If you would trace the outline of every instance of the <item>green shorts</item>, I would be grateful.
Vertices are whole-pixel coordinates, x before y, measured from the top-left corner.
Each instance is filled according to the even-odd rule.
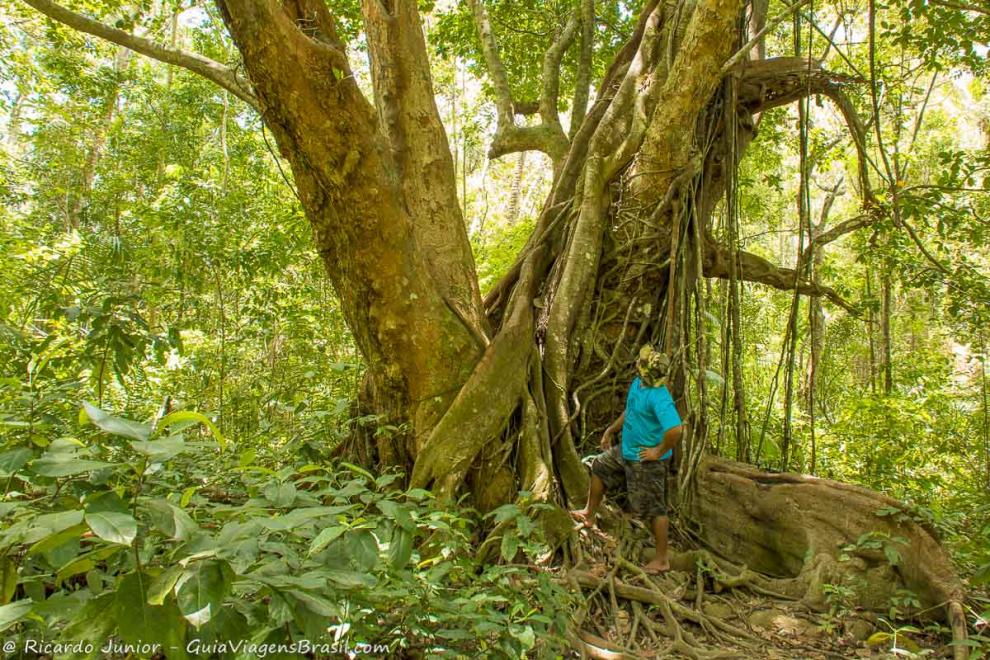
[[[592,457],[590,461],[591,472],[603,481],[607,493],[614,497],[626,495],[630,510],[648,525],[652,524],[654,518],[667,515],[666,484],[670,464],[670,460],[660,461],[630,461],[623,458],[620,445],[617,444],[607,451]]]

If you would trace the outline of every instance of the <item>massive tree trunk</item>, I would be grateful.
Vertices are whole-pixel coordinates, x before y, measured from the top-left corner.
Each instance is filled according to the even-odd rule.
[[[755,130],[754,114],[816,93],[832,99],[845,116],[858,152],[866,148],[862,128],[837,79],[804,58],[751,61],[742,43],[744,0],[647,0],[632,35],[600,82],[595,100],[585,113],[587,93],[579,88],[575,104],[580,122],[565,133],[558,115],[560,62],[569,46],[581,41],[582,67],[590,67],[587,22],[594,20],[594,2],[582,2],[544,57],[537,125],[515,126],[519,100],[513,98],[483,1],[470,4],[497,99],[498,121],[492,156],[537,148],[554,162],[555,181],[532,235],[511,270],[482,301],[456,191],[449,146],[437,111],[417,5],[413,0],[362,0],[374,91],[373,104],[359,90],[327,4],[321,0],[218,0],[226,24],[242,56],[251,85],[223,66],[143,42],[130,47],[199,72],[258,108],[289,164],[319,249],[368,370],[364,404],[402,430],[379,438],[363,459],[376,465],[407,468],[410,484],[450,496],[468,482],[478,505],[488,509],[526,489],[540,499],[573,505],[583,502],[588,480],[576,449],[595,430],[619,413],[637,344],[656,342],[675,358],[674,390],[692,432],[678,460],[686,501],[685,512],[698,516],[716,540],[739,520],[710,515],[724,477],[703,463],[705,381],[702,276],[740,279],[827,298],[848,308],[834,291],[714,239],[710,218]],[[50,16],[93,34],[124,41],[113,29],[95,26],[45,0],[24,0]],[[796,509],[787,516],[756,516],[768,537],[804,524]],[[759,550],[738,543],[724,548],[765,569]],[[865,523],[872,503],[856,502],[850,530]],[[736,504],[760,499],[758,478]]]
[[[287,3],[222,1],[225,20],[242,54],[265,122],[291,166],[301,201],[313,228],[316,244],[342,302],[346,320],[369,367],[369,404],[394,424],[408,424],[406,437],[381,442],[379,460],[387,464],[407,464],[412,460],[480,356],[486,340],[473,261],[455,193],[452,161],[433,98],[422,35],[414,7],[402,2],[392,15],[378,2],[365,3],[370,44],[389,44],[389,48],[375,48],[372,60],[378,111],[360,92],[325,3],[305,0]]]

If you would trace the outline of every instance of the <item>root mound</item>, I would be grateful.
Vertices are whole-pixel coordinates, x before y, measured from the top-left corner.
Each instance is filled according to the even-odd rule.
[[[963,606],[965,590],[934,532],[896,500],[862,487],[802,475],[764,472],[744,464],[706,457],[699,467],[697,485],[672,535],[671,571],[660,576],[647,575],[641,568],[652,552],[650,532],[625,515],[605,514],[597,528],[581,530],[573,547],[576,563],[566,579],[585,596],[571,642],[585,656],[606,658],[682,656],[692,658],[755,657],[806,658],[866,657],[895,647],[909,650],[932,649],[938,657],[966,658],[966,624]],[[908,621],[929,632],[902,632],[899,627]],[[941,621],[949,624],[952,635],[939,634]],[[900,622],[890,620],[893,606]]]

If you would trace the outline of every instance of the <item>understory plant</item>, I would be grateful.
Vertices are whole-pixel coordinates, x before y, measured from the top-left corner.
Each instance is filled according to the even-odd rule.
[[[442,503],[423,489],[397,489],[398,473],[377,476],[346,462],[257,464],[254,451],[238,452],[203,414],[179,410],[150,425],[118,417],[85,403],[80,420],[95,424],[95,433],[83,428],[80,438],[58,438],[44,447],[8,447],[0,455],[0,470],[8,488],[0,509],[6,527],[0,536],[0,627],[20,651],[40,639],[78,642],[65,655],[98,656],[103,648],[161,652],[174,659],[209,651],[220,657],[248,657],[264,653],[336,652],[363,648],[385,654],[405,651],[441,656],[450,652],[512,657],[553,654],[562,644],[571,598],[553,576],[525,560],[546,554],[536,524],[519,508],[493,512],[491,518],[515,520],[509,541],[516,563],[483,563],[474,554],[483,521],[476,511]]]

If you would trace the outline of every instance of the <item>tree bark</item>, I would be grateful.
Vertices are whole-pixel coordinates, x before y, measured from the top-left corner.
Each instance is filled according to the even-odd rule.
[[[322,2],[303,0],[285,7],[271,0],[256,2],[228,0],[221,3],[224,18],[243,57],[264,119],[291,166],[303,206],[313,228],[315,242],[341,300],[344,315],[369,368],[370,379],[367,398],[388,420],[409,426],[408,437],[380,443],[378,460],[387,465],[409,465],[481,354],[485,340],[473,319],[481,318],[472,284],[456,278],[473,270],[473,262],[460,260],[438,266],[420,244],[432,245],[446,229],[455,254],[470,255],[465,229],[449,227],[456,203],[441,217],[428,215],[433,202],[420,194],[424,160],[434,158],[445,168],[451,165],[446,140],[430,126],[411,128],[408,123],[425,116],[439,123],[428,79],[412,79],[414,72],[396,82],[378,77],[376,87],[380,96],[395,92],[411,102],[397,118],[378,114],[358,90],[330,15]],[[430,156],[426,148],[406,144],[432,136],[441,142],[443,156]],[[451,180],[447,178],[438,199],[456,200]],[[403,43],[393,54],[397,63],[416,45]],[[409,27],[410,41],[423,40],[418,21]],[[376,32],[371,45],[389,38]],[[428,90],[430,98],[412,102]],[[415,9],[406,8],[404,16],[415,16]],[[404,129],[422,131],[407,137]]]
[[[702,539],[716,552],[765,575],[776,577],[774,588],[798,598],[813,608],[822,609],[826,605],[824,585],[855,583],[859,604],[870,609],[885,609],[898,588],[913,591],[925,607],[941,610],[954,629],[955,639],[965,639],[964,588],[933,530],[915,521],[901,503],[865,488],[818,478],[786,473],[767,473],[739,463],[710,458],[704,461],[697,480],[699,492],[689,513],[700,526]],[[955,647],[956,658],[966,657],[965,647]],[[864,536],[878,541],[880,545],[860,543]]]
[[[886,396],[891,394],[893,386],[891,322],[892,286],[886,271],[881,277],[880,339],[881,357],[881,368],[883,381],[883,392]]]

